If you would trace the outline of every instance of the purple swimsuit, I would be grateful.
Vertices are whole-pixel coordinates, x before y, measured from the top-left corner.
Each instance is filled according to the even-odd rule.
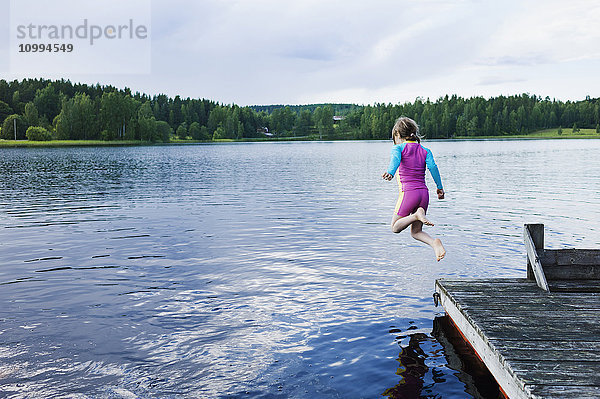
[[[418,143],[409,141],[401,144],[393,146],[392,151],[390,165],[387,172],[392,175],[396,174],[400,192],[395,211],[398,215],[403,217],[412,214],[420,207],[427,211],[429,200],[429,195],[427,187],[425,183],[425,168],[428,168],[436,184],[438,189],[443,189],[440,175],[430,150],[422,146]]]

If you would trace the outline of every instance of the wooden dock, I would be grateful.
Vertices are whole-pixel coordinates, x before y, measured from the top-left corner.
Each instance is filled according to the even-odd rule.
[[[436,285],[436,295],[447,314],[490,371],[508,398],[600,398],[600,250],[548,250],[543,248],[543,225],[527,225],[525,229],[525,239],[528,250],[528,278],[516,279],[437,280]]]

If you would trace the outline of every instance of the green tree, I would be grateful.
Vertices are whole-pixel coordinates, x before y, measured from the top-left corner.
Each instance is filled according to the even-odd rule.
[[[467,134],[470,136],[477,136],[479,132],[478,124],[479,124],[478,118],[477,116],[473,116],[469,122],[467,124]]]
[[[459,136],[466,136],[467,134],[467,124],[463,115],[459,115],[457,119],[456,126],[456,134]]]
[[[201,125],[200,138],[202,140],[210,140],[211,138],[208,132],[208,131],[207,127],[203,125],[202,127]]]
[[[490,136],[495,134],[494,129],[491,118],[488,116],[486,116],[483,127],[483,135]]]
[[[334,127],[333,118],[334,114],[333,109],[330,105],[326,105],[323,109],[321,122],[321,126],[324,130],[324,134],[330,139],[333,139],[334,131]]]
[[[61,101],[59,93],[57,93],[53,84],[49,83],[43,89],[38,89],[34,98],[33,102],[36,107],[38,111],[40,116],[45,117],[48,121],[52,121],[61,111]]]
[[[549,119],[547,121],[547,126],[552,127],[556,126],[557,124],[558,119],[555,112],[553,111],[551,111],[549,115]]]
[[[563,131],[562,126],[559,126],[558,129],[557,133],[559,134],[557,135],[562,135]]]
[[[45,128],[37,126],[31,126],[27,129],[26,134],[26,136],[28,140],[33,141],[49,141],[53,138],[52,137],[51,133],[49,132]]]
[[[283,135],[285,132],[285,118],[282,107],[278,109],[273,110],[270,116],[270,130],[272,134],[279,135]]]
[[[227,118],[227,110],[222,106],[217,106],[211,110],[209,114],[207,125],[209,135],[213,136],[215,131],[219,126],[223,126]]]
[[[100,125],[102,129],[109,131],[117,138],[120,139],[124,138],[137,108],[135,100],[131,96],[114,91],[103,93],[100,102]]]
[[[320,140],[324,137],[331,139],[333,135],[334,131],[333,122],[333,108],[329,105],[322,107],[317,107],[315,111],[315,121],[318,132],[319,130]],[[372,118],[371,123],[371,130],[375,136],[378,131],[378,120]]]
[[[225,138],[225,130],[223,126],[218,126],[213,135],[213,140],[217,140]]]
[[[178,95],[176,95],[171,104],[172,118],[172,126],[179,126],[184,122],[185,122],[184,116],[182,111],[182,107],[183,103],[181,97]]]
[[[143,141],[154,142],[162,138],[158,135],[157,123],[153,115],[152,117],[148,118],[141,118],[137,120],[139,132],[140,141],[141,139]]]
[[[21,91],[17,90],[13,93],[12,100],[12,108],[17,112],[21,113],[22,111],[22,106],[20,92]]]
[[[98,129],[97,120],[94,103],[88,95],[84,93],[76,93],[74,97],[70,99],[64,97],[61,111],[55,119],[54,124],[58,139],[63,140],[97,139],[100,135]]]
[[[9,116],[4,120],[1,131],[0,131],[2,139],[11,140],[15,140],[15,131],[14,129],[16,120],[16,126],[17,130],[16,137],[17,140],[22,140],[26,139],[26,135],[25,126],[20,115],[14,114]]]
[[[296,121],[296,116],[289,106],[274,109],[271,114],[271,118],[270,125],[272,133],[284,136],[289,134],[293,131],[294,125]]]
[[[238,121],[237,132],[237,139],[241,139],[243,138],[244,130],[244,126],[242,122],[240,121]]]
[[[71,138],[72,130],[72,111],[73,105],[72,101],[63,98],[62,104],[61,111],[54,119],[53,123],[56,134],[56,138],[59,140],[66,140]]]
[[[137,123],[139,134],[139,139],[145,141],[154,142],[162,139],[158,131],[157,122],[153,112],[152,107],[150,101],[147,101],[139,108],[138,113]]]
[[[297,120],[295,126],[295,130],[294,134],[297,136],[308,136],[311,132],[313,128],[314,124],[313,117],[312,113],[308,110],[302,110],[298,115]]]
[[[596,130],[595,128],[596,134],[599,134],[600,132],[600,123],[599,123],[597,124],[596,125]]]
[[[455,128],[455,127],[452,126],[452,119],[453,119],[448,109],[446,108],[443,112],[441,120],[441,126],[440,126],[442,134],[446,137],[450,137]]]
[[[255,137],[257,134],[257,128],[265,126],[259,122],[260,117],[261,118],[260,114],[256,113],[252,108],[248,107],[242,107],[240,111],[239,119],[243,124],[244,131],[243,132],[242,137]]]
[[[517,127],[515,131],[519,132],[527,131],[529,126],[529,122],[525,108],[522,104],[521,106],[518,107],[517,112]]]
[[[0,101],[0,121],[4,121],[6,118],[14,113],[12,108],[5,102],[4,101]]]
[[[114,132],[106,130],[103,130],[101,133],[101,139],[105,141],[112,141],[116,139]],[[57,128],[57,137],[61,137],[63,136],[59,133]]]
[[[201,140],[201,128],[199,123],[197,122],[192,122],[189,129],[189,133],[193,140]]]
[[[184,140],[187,138],[188,132],[187,125],[184,121],[183,123],[181,123],[177,129],[176,133],[178,138],[182,140]]]
[[[171,137],[173,133],[173,129],[171,127],[168,123],[169,122],[164,121],[160,120],[162,121],[157,121],[156,125],[157,131],[157,135],[162,141],[166,143],[169,142]]]
[[[183,103],[181,106],[181,110],[183,122],[185,122],[189,127],[192,122],[192,112],[190,109],[190,105]]]
[[[293,131],[294,125],[296,121],[296,115],[291,109],[289,106],[285,106],[283,110],[284,121],[284,125],[283,127],[285,132],[289,133]],[[333,115],[333,111],[331,111],[332,113],[332,117]],[[333,120],[332,122],[332,127],[333,125]]]
[[[578,133],[580,130],[577,125],[577,123],[574,123],[572,129],[572,133]]]
[[[360,122],[358,132],[358,139],[370,139],[373,137],[371,131],[371,121],[372,107],[367,105],[364,109],[360,118]],[[317,118],[316,116],[317,114],[315,110],[315,121]]]
[[[594,104],[590,102],[588,97],[587,101],[581,102],[578,105],[578,116],[577,118],[580,123],[580,126],[589,127],[593,126],[595,118],[595,109]]]
[[[540,103],[536,103],[531,112],[530,120],[531,120],[532,127],[535,129],[543,126],[545,122],[543,119],[542,104]]]
[[[379,113],[375,113],[372,117],[372,135],[374,139],[388,139],[391,135],[391,129],[390,125],[387,120],[386,113],[379,115]],[[331,135],[331,133],[328,134]]]
[[[23,119],[24,122],[27,127],[32,126],[39,126],[39,118],[38,111],[33,102],[30,102],[26,104],[24,112]]]
[[[509,133],[519,133],[521,130],[521,125],[519,121],[519,118],[516,111],[512,110],[509,115]]]
[[[81,139],[91,139],[98,138],[96,114],[94,104],[89,95],[82,93],[76,93],[72,100],[67,100],[72,103],[70,110],[71,112],[69,116],[70,120],[70,131],[69,137],[76,140]]]
[[[225,134],[224,138],[232,139],[237,138],[237,126],[238,128],[236,117],[234,112],[229,112],[229,114],[226,119],[224,126]]]

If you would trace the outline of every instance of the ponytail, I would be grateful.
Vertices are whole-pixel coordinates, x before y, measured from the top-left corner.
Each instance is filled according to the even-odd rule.
[[[407,140],[412,141],[416,141],[416,142],[420,143],[421,138],[415,133],[414,133],[407,137]]]

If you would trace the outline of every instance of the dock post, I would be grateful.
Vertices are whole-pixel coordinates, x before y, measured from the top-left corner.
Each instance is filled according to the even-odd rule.
[[[526,224],[525,227],[529,232],[536,250],[544,249],[544,224]],[[527,263],[527,279],[531,280],[535,280],[535,277],[531,263],[528,258]]]
[[[530,225],[526,224],[524,227],[524,241],[527,253],[528,268],[529,266],[538,286],[548,293],[550,291],[540,259],[538,250],[542,250],[539,252],[543,252],[543,225]],[[532,236],[531,231],[532,226],[535,232],[537,244],[535,242]],[[537,247],[541,244],[541,248]]]

